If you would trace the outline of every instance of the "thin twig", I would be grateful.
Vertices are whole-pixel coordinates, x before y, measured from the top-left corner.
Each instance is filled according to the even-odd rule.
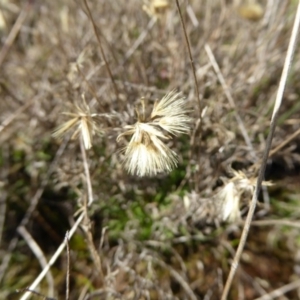
[[[296,280],[273,291],[260,297],[255,299],[256,300],[271,300],[280,297],[289,292],[295,289],[299,288],[300,284],[300,280]]]
[[[70,290],[70,255],[69,238],[69,233],[67,230],[65,237],[65,241],[67,249],[67,266],[66,283],[66,300],[69,300]]]
[[[83,138],[81,138],[80,141],[80,145],[82,156],[85,172],[86,181],[88,194],[88,201],[83,201],[85,216],[84,223],[82,227],[87,237],[88,246],[94,261],[95,265],[100,277],[103,284],[104,284],[104,275],[102,269],[102,265],[100,256],[96,249],[93,241],[93,237],[91,231],[91,223],[90,219],[88,215],[88,207],[92,204],[94,200],[93,197],[93,193],[88,164],[85,147],[84,146]]]
[[[87,244],[92,257],[93,261],[95,265],[95,268],[98,274],[103,285],[104,285],[105,281],[104,280],[104,275],[102,269],[102,264],[100,256],[94,244],[91,229],[91,222],[86,211],[85,212],[85,217],[83,225],[81,226],[84,231],[86,235],[87,240]]]
[[[270,157],[272,156],[281,149],[295,138],[300,134],[300,129],[299,129],[291,135],[284,141],[279,145],[277,147],[270,151]]]
[[[189,58],[192,70],[194,80],[195,88],[195,92],[196,92],[199,109],[200,127],[201,130],[202,111],[202,104],[200,98],[199,89],[196,74],[195,64],[194,63],[191,51],[190,43],[188,37],[186,29],[185,22],[184,22],[180,6],[178,0],[176,0],[176,3],[177,7],[180,17],[182,27],[184,34],[186,45],[188,50]]]
[[[111,70],[107,59],[104,51],[102,45],[99,33],[98,34],[98,29],[94,21],[92,14],[88,5],[87,0],[84,0],[84,3],[88,13],[90,19],[96,36],[98,43],[99,44],[102,57],[105,63],[106,68],[108,73],[110,77],[115,91],[117,101],[118,99],[119,101],[119,92],[114,78]]]
[[[5,220],[7,205],[7,193],[6,191],[2,191],[0,198],[0,247],[2,243],[3,230],[5,221]]]
[[[64,240],[53,255],[52,257],[46,266],[32,284],[30,285],[29,290],[33,290],[36,288],[47,273],[50,268],[56,261],[64,249],[66,245],[66,241]],[[84,219],[85,214],[84,212],[80,214],[80,215],[71,229],[70,228],[69,234],[69,238],[71,238],[76,231],[78,227]],[[26,292],[20,299],[21,300],[26,300],[30,296],[30,292]]]
[[[104,240],[105,234],[108,228],[109,227],[103,227],[101,233],[101,237],[99,245],[99,250],[100,250],[102,249],[104,244]]]
[[[282,73],[277,94],[274,108],[270,126],[270,131],[266,143],[266,147],[263,156],[262,163],[257,180],[256,185],[247,216],[238,248],[234,258],[232,264],[229,275],[227,279],[221,300],[226,300],[234,277],[246,242],[252,220],[256,206],[257,201],[261,186],[263,180],[268,158],[277,121],[279,113],[279,109],[281,104],[289,70],[295,48],[298,33],[299,29],[300,19],[300,0],[298,2],[297,11],[289,44]]]
[[[1,169],[0,178],[2,182],[0,182],[1,187],[6,186],[8,182],[9,166],[10,166],[9,159],[9,148],[7,144],[3,145],[1,156],[2,156],[3,164]],[[7,198],[8,194],[6,190],[4,189],[3,189],[0,196],[0,247],[2,243],[2,238],[4,230],[4,226],[6,217],[7,205]]]
[[[87,186],[88,196],[88,201],[87,206],[90,206],[93,202],[94,201],[92,188],[90,176],[89,167],[88,163],[85,149],[84,144],[82,137],[80,139],[80,145],[83,162],[85,174]]]
[[[199,118],[196,123],[198,127],[198,128],[195,128],[194,133],[195,137],[196,136],[199,127],[199,136],[198,137],[200,141],[202,137],[202,128],[203,112],[202,114],[203,109],[202,102],[200,99],[200,95],[197,78],[196,74],[196,70],[191,50],[190,42],[188,36],[185,24],[181,10],[178,0],[176,0],[176,4],[178,12],[180,16],[181,23],[184,35],[186,45],[188,52],[190,63],[192,70],[194,80],[195,90],[196,93],[199,112]],[[198,174],[202,173],[201,167],[202,167],[201,161],[200,161],[202,156],[200,154],[198,157],[199,164],[198,165]],[[199,141],[199,153],[201,153],[202,149],[201,143]],[[191,144],[191,148],[190,155],[193,151],[193,147],[195,150],[194,144]],[[188,176],[190,175],[190,166],[188,166],[187,175]],[[182,184],[185,184],[184,179]],[[191,160],[191,155],[190,156],[190,162]]]
[[[294,221],[296,220],[279,219],[280,220],[273,219],[269,219],[271,220],[258,220],[252,221],[251,225],[256,226],[285,226],[297,228],[300,228],[300,222]]]
[[[31,290],[28,288],[23,288],[25,289],[17,290],[15,291],[18,293],[20,293],[27,292],[31,294],[35,295],[43,299],[44,300],[56,300],[56,298],[48,297],[44,296],[44,295],[33,290]]]
[[[21,235],[36,257],[40,264],[42,268],[42,269],[46,267],[47,263],[47,261],[41,249],[24,226],[19,226],[17,232]],[[49,298],[54,296],[54,281],[53,276],[50,270],[46,273],[46,277],[49,287],[48,294]]]
[[[194,27],[196,28],[199,27],[199,22],[193,9],[191,5],[189,4],[188,4],[186,9],[191,21],[192,22]]]

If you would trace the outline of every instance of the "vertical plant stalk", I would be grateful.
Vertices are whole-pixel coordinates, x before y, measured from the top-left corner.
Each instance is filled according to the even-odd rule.
[[[186,44],[188,52],[193,75],[195,87],[195,91],[197,95],[197,99],[199,108],[199,115],[200,121],[202,118],[202,104],[200,98],[198,84],[196,74],[195,64],[194,63],[191,51],[190,43],[188,37],[185,25],[182,14],[180,6],[178,0],[176,0],[176,3],[177,9],[179,13],[182,27],[184,34]]]
[[[100,256],[94,244],[93,239],[91,228],[91,223],[90,219],[88,215],[88,207],[94,202],[92,186],[91,182],[89,168],[83,139],[81,136],[80,141],[80,145],[83,161],[85,173],[87,187],[88,197],[88,201],[86,201],[86,196],[84,201],[83,202],[84,216],[85,214],[83,225],[82,227],[86,235],[87,239],[88,246],[92,257],[94,261],[96,268],[97,271],[103,284],[104,284],[104,275],[102,269],[102,264]]]
[[[65,237],[65,241],[67,249],[67,266],[66,283],[66,295],[65,300],[69,300],[70,290],[70,255],[69,238],[69,233],[67,230]]]
[[[2,240],[4,231],[4,227],[7,214],[6,215],[7,209],[7,202],[8,194],[6,190],[1,186],[0,205],[0,248],[2,245]],[[8,176],[10,168],[9,157],[9,149],[8,145],[3,145],[2,152],[1,150],[2,161],[3,159],[2,167],[0,173],[0,180],[2,181],[1,185],[6,186],[8,182]]]
[[[119,101],[119,92],[115,81],[107,59],[105,53],[103,49],[102,44],[99,33],[93,18],[92,14],[88,5],[87,0],[84,0],[84,3],[88,13],[88,15],[91,21],[96,37],[99,44],[102,57],[105,63],[106,68],[108,73],[110,77],[115,91],[117,101],[118,99]]]
[[[190,63],[192,70],[194,80],[195,90],[195,91],[197,95],[197,100],[199,112],[199,118],[197,122],[195,127],[193,136],[196,136],[196,133],[199,128],[199,140],[201,140],[202,134],[202,123],[203,115],[202,110],[203,112],[202,101],[200,100],[200,96],[195,66],[191,50],[191,48],[185,24],[180,6],[178,0],[176,0],[176,4],[178,12],[180,16],[181,23],[186,45],[188,52]],[[195,144],[191,142],[190,159],[191,161],[192,154],[195,148]],[[198,174],[201,174],[201,155],[199,155],[199,161],[198,165],[199,169],[198,170]],[[190,170],[189,165],[187,168],[187,173],[189,177]],[[199,154],[201,151],[201,143],[199,142]],[[184,181],[181,183],[184,184]]]
[[[86,179],[88,196],[88,203],[84,203],[87,207],[91,205],[93,202],[94,201],[92,188],[90,176],[89,167],[87,159],[86,152],[82,136],[81,135],[80,141],[80,145],[83,162]]]
[[[231,285],[241,258],[242,253],[247,240],[248,235],[255,209],[262,182],[263,180],[268,158],[277,121],[285,87],[290,66],[294,52],[300,23],[300,0],[299,0],[295,19],[287,52],[283,69],[278,89],[274,108],[270,126],[270,131],[266,143],[266,147],[264,152],[261,166],[257,180],[256,185],[251,202],[241,237],[236,254],[235,255],[231,267],[222,295],[221,300],[226,300],[228,296]]]

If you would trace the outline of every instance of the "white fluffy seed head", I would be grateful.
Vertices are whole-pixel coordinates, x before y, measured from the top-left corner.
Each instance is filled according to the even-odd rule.
[[[234,222],[238,221],[240,218],[240,207],[239,209],[240,201],[240,193],[233,182],[228,182],[224,187],[219,193],[219,199],[222,199],[222,210],[221,208],[222,217],[223,221]]]
[[[152,112],[151,117],[154,121],[156,123],[163,128],[163,129],[171,134],[176,135],[183,133],[188,133],[190,129],[189,123],[191,122],[191,118],[186,115],[190,111],[186,107],[186,101],[183,97],[181,93],[176,93],[175,91],[171,91],[163,97],[160,101],[155,104]]]
[[[124,165],[126,169],[130,174],[140,176],[154,176],[162,172],[171,172],[177,165],[177,154],[169,148],[166,142],[171,139],[171,135],[177,135],[180,133],[186,133],[190,130],[188,124],[191,119],[186,115],[187,111],[185,107],[185,102],[181,95],[172,91],[155,104],[148,122],[143,109],[142,113],[138,113],[138,121],[135,125],[126,126],[126,131],[118,136],[117,140],[126,135],[132,135],[124,153]]]

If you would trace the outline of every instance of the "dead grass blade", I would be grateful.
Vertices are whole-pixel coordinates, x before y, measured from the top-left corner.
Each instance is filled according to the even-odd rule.
[[[277,147],[270,151],[270,157],[277,153],[278,151],[288,144],[300,134],[300,129],[298,130],[291,135],[284,141],[279,145]]]
[[[48,272],[51,267],[56,261],[66,246],[66,241],[64,240],[60,246],[58,248],[42,271],[32,284],[30,285],[29,290],[34,290],[39,284]],[[85,216],[84,212],[80,214],[80,215],[73,226],[70,230],[69,233],[69,238],[71,238],[76,231],[79,226],[82,222]],[[19,299],[22,300],[26,300],[31,294],[31,292],[27,292]]]
[[[47,261],[44,254],[39,246],[23,225],[18,228],[18,232],[23,238],[26,242],[29,247],[36,257],[39,262],[41,267],[45,268],[47,264]],[[48,285],[48,297],[54,297],[54,279],[52,274],[50,270],[46,273],[46,277]]]
[[[69,238],[69,233],[68,231],[66,232],[65,241],[67,249],[67,265],[66,282],[66,295],[65,300],[69,300],[70,292],[70,255]]]
[[[250,205],[249,209],[245,223],[239,245],[231,266],[230,272],[225,285],[221,299],[222,300],[226,300],[234,277],[241,258],[242,253],[247,240],[248,235],[251,224],[255,209],[262,182],[264,178],[265,171],[270,150],[274,133],[276,127],[276,123],[279,115],[279,109],[282,102],[283,95],[286,84],[290,66],[294,52],[300,23],[300,0],[299,0],[296,14],[288,48],[277,94],[274,108],[270,126],[270,131],[267,138],[266,147],[263,156],[261,166],[257,180],[253,196]]]
[[[119,99],[119,92],[114,78],[112,72],[105,54],[97,27],[95,23],[91,12],[89,6],[87,2],[87,0],[84,0],[84,3],[88,13],[88,15],[91,21],[96,37],[99,44],[102,57],[105,63],[106,68],[113,85],[115,91],[116,99],[120,100]]]
[[[274,299],[280,297],[289,292],[295,289],[299,288],[300,282],[300,280],[296,280],[273,291],[260,297],[255,299],[256,300],[269,300]]]
[[[197,79],[195,66],[191,50],[191,48],[189,40],[186,29],[185,22],[184,22],[180,6],[178,0],[176,0],[176,4],[180,17],[182,27],[186,44],[189,56],[189,58],[192,70],[194,80],[196,96],[197,98],[199,109],[199,115],[200,121],[202,118],[202,102],[201,104],[199,89]]]

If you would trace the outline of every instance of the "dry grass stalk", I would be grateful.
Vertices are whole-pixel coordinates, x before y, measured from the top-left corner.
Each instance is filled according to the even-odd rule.
[[[67,265],[66,282],[66,295],[65,299],[68,300],[69,300],[70,292],[70,255],[69,238],[69,233],[67,230],[65,237],[65,241],[67,249]]]
[[[258,197],[263,180],[270,150],[279,114],[279,110],[281,105],[284,91],[286,84],[289,71],[295,49],[296,42],[299,29],[300,21],[300,0],[298,2],[297,10],[291,35],[283,69],[278,89],[274,108],[270,126],[270,132],[269,132],[263,157],[261,166],[255,187],[249,210],[243,230],[239,245],[232,264],[222,295],[221,300],[226,300],[238,266],[244,247],[246,243],[251,223],[255,210]]]
[[[36,257],[39,262],[41,267],[44,268],[47,266],[47,260],[42,250],[34,239],[28,231],[24,226],[20,226],[19,228],[18,226],[18,232],[22,237],[27,244],[28,246]],[[54,278],[52,274],[51,270],[49,270],[46,275],[47,282],[48,286],[48,296],[53,298],[55,289],[54,286]]]
[[[141,111],[136,110],[138,121],[133,125],[126,126],[126,131],[118,136],[117,141],[130,134],[131,138],[125,149],[124,158],[124,164],[127,171],[131,174],[141,176],[154,176],[159,173],[172,171],[177,165],[177,154],[165,144],[169,140],[174,136],[183,133],[189,133],[189,123],[191,119],[186,114],[188,111],[185,101],[181,94],[172,91],[163,97],[160,101],[155,103],[153,109],[149,118],[147,118],[145,110],[145,104],[143,98],[141,101]]]
[[[37,287],[48,272],[53,264],[54,264],[66,246],[66,240],[62,242],[62,243],[58,248],[42,271],[32,284],[30,286],[27,292],[19,299],[22,300],[27,300],[30,295],[30,291],[34,290]],[[80,214],[80,215],[71,229],[70,228],[69,235],[69,240],[73,235],[77,229],[84,219],[85,214],[84,212]]]
[[[192,54],[191,49],[191,47],[187,32],[185,22],[184,22],[180,6],[178,0],[176,0],[176,4],[178,12],[180,16],[181,23],[184,35],[186,45],[188,52],[193,75],[195,87],[195,91],[199,108],[200,128],[201,131],[202,112],[203,107],[200,99],[200,95],[199,91],[198,82],[196,74],[196,70],[195,65]]]
[[[88,207],[92,204],[94,200],[91,179],[87,157],[84,145],[84,140],[82,139],[81,138],[80,145],[85,173],[85,176],[87,188],[87,197],[84,197],[83,204],[82,202],[83,208],[84,213],[85,211],[85,217],[83,221],[82,228],[86,235],[87,240],[87,244],[92,258],[94,262],[96,269],[97,272],[100,277],[101,280],[104,284],[104,277],[103,273],[101,260],[100,255],[96,249],[95,245],[94,245],[92,233],[91,228],[91,221],[88,214]]]
[[[118,88],[117,86],[107,58],[103,48],[102,43],[99,32],[99,29],[94,21],[91,11],[88,4],[87,0],[84,0],[84,3],[87,10],[88,15],[91,21],[93,28],[95,34],[99,45],[102,57],[105,63],[106,68],[112,83],[115,93],[116,99],[119,100],[119,93]]]

